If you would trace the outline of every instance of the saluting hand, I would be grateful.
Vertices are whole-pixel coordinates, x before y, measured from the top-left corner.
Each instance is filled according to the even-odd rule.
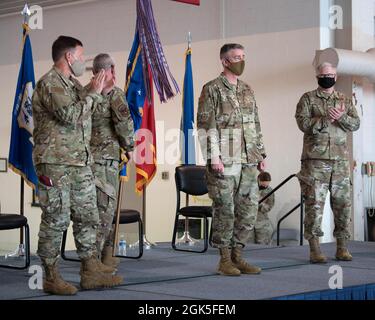
[[[105,71],[102,69],[92,78],[91,83],[90,85],[91,89],[90,91],[94,91],[96,93],[101,94],[101,93],[103,90],[104,83],[105,77]]]

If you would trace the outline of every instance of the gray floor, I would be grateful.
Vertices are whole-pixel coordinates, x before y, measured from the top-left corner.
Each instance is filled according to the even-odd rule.
[[[160,244],[154,249],[146,250],[143,257],[139,260],[121,259],[119,273],[125,277],[123,285],[110,290],[79,291],[75,297],[59,297],[48,295],[39,290],[31,290],[28,285],[30,276],[27,271],[19,271],[0,268],[0,299],[29,299],[33,300],[72,299],[92,299],[104,300],[108,299],[145,300],[177,300],[181,299],[228,300],[239,300],[268,299],[283,296],[325,290],[329,290],[329,280],[331,276],[328,269],[333,265],[340,265],[343,269],[343,275],[344,287],[348,287],[366,284],[375,284],[375,243],[350,242],[350,249],[355,259],[351,262],[338,262],[334,260],[335,244],[325,244],[321,247],[330,259],[327,265],[309,265],[308,260],[308,248],[295,246],[278,248],[274,247],[248,246],[245,252],[245,256],[249,261],[262,267],[263,271],[261,275],[253,276],[244,275],[234,278],[218,276],[215,271],[218,260],[217,251],[211,248],[204,254],[186,253],[173,251],[168,244]],[[64,278],[79,287],[79,263],[60,261],[61,272]],[[36,257],[32,257],[31,265],[39,265],[41,261]]]

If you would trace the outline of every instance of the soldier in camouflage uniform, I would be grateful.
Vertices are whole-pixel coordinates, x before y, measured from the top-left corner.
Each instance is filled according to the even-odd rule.
[[[115,86],[115,65],[113,59],[107,54],[100,54],[94,58],[93,67],[93,71],[94,75],[98,74],[101,70],[105,70],[106,75],[104,88],[102,93],[103,97],[103,101],[97,103],[92,119],[92,136],[90,145],[94,160],[92,168],[95,180],[97,195],[97,203],[100,221],[97,236],[97,244],[98,252],[101,253],[101,260],[106,265],[117,267],[120,259],[112,257],[113,248],[114,234],[112,227],[114,215],[116,208],[119,183],[120,147],[130,156],[134,148],[134,127],[129,108],[123,90]]]
[[[207,168],[206,177],[209,195],[213,202],[212,242],[215,247],[219,248],[221,257],[218,268],[219,275],[238,276],[242,273],[249,274],[257,274],[261,272],[260,268],[251,265],[241,258],[243,249],[254,226],[258,209],[258,201],[257,168],[263,168],[264,164],[265,153],[258,115],[258,109],[252,89],[245,83],[238,79],[244,69],[244,48],[237,44],[226,44],[221,49],[220,56],[224,69],[223,73],[217,78],[204,86],[199,100],[199,106],[197,120],[199,137],[203,154],[207,161]]]
[[[272,236],[274,229],[270,220],[268,214],[274,206],[275,200],[275,195],[273,194],[259,205],[258,211],[257,218],[253,231],[251,233],[249,241],[250,242],[262,245],[270,245],[272,240]],[[273,190],[269,185],[271,181],[271,175],[267,172],[263,172],[258,175],[259,195],[259,200],[263,199],[266,196],[272,192]]]
[[[34,143],[33,158],[39,180],[38,184],[39,198],[43,213],[40,226],[38,248],[38,252],[46,273],[46,277],[43,286],[45,292],[62,295],[71,295],[77,292],[76,288],[62,279],[58,271],[57,264],[61,244],[62,234],[68,228],[70,221],[70,214],[73,221],[73,232],[78,254],[82,261],[81,270],[81,288],[86,289],[114,286],[123,282],[121,277],[111,275],[114,269],[104,265],[97,259],[96,246],[96,235],[99,218],[96,202],[96,195],[94,181],[90,165],[92,161],[89,144],[91,135],[91,115],[93,111],[93,105],[102,101],[101,93],[104,82],[104,71],[97,75],[92,81],[88,93],[83,95],[83,88],[80,84],[72,75],[78,76],[82,75],[85,69],[82,43],[78,40],[70,37],[60,36],[54,43],[52,49],[54,64],[53,68],[38,81],[32,98],[33,114],[35,127],[33,135]]]
[[[351,99],[333,89],[337,78],[336,69],[326,62],[317,68],[318,89],[304,94],[297,105],[296,120],[299,127],[304,133],[304,140],[302,158],[302,168],[298,175],[305,202],[305,237],[310,243],[310,262],[315,263],[324,263],[328,260],[322,253],[319,246],[319,237],[323,236],[321,224],[327,192],[330,191],[330,198],[331,206],[334,216],[335,227],[334,234],[337,240],[337,249],[336,256],[338,260],[348,261],[353,260],[345,244],[350,237],[349,227],[351,220],[351,194],[350,167],[347,137],[348,133],[358,130],[360,126],[360,120]]]

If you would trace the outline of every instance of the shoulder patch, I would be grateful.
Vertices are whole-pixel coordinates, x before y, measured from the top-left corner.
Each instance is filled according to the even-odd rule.
[[[118,109],[121,116],[123,117],[127,117],[128,113],[129,115],[129,110],[127,106],[123,104],[123,105],[118,108],[120,109]]]
[[[120,96],[118,96],[113,102],[113,107],[116,108],[121,108],[119,107],[124,106],[124,102],[123,99],[122,100]]]
[[[54,86],[50,87],[50,93],[59,94],[65,94],[65,90],[61,87],[57,87]]]

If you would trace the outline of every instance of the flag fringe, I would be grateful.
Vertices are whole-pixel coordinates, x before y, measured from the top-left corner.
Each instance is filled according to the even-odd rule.
[[[23,172],[12,165],[13,164],[8,163],[8,165],[9,169],[10,169],[15,173],[21,176],[29,187],[31,187],[34,191],[36,188],[36,187],[32,182],[28,180],[26,176]]]

